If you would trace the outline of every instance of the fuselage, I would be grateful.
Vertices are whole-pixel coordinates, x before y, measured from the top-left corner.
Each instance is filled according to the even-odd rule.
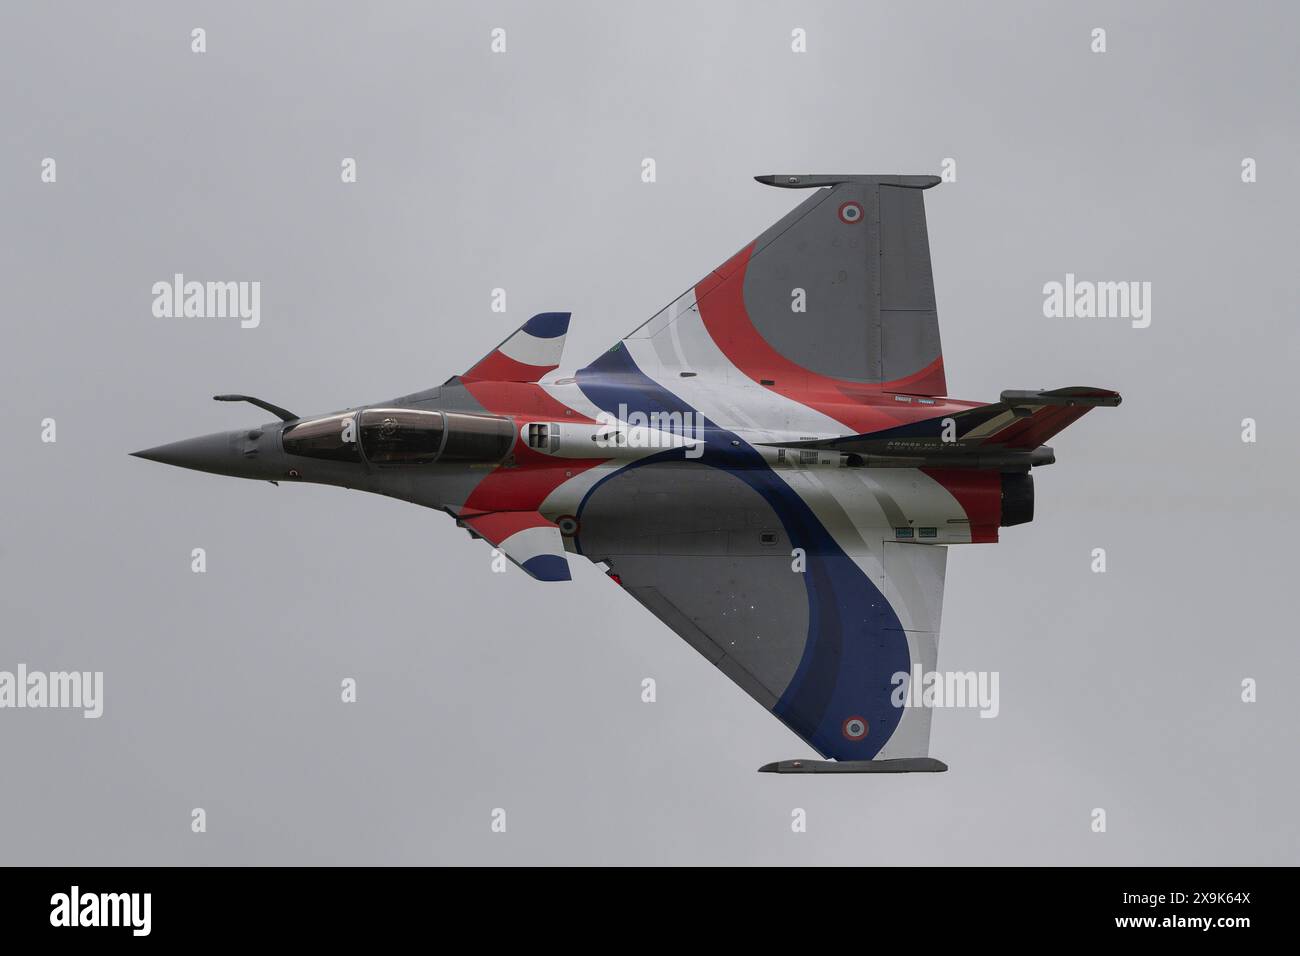
[[[709,407],[733,412],[708,418],[689,407],[671,408],[636,380],[558,372],[539,382],[457,382],[379,403],[195,439],[152,450],[143,456],[217,473],[262,480],[318,483],[369,491],[460,516],[501,511],[535,511],[551,521],[580,517],[592,488],[612,475],[650,463],[671,468],[676,478],[650,501],[629,496],[626,510],[671,507],[674,492],[694,508],[710,483],[697,479],[705,471],[765,471],[794,487],[830,528],[893,528],[897,536],[923,543],[948,544],[995,540],[1001,519],[999,475],[987,472],[903,467],[862,467],[850,454],[788,445],[856,433],[843,428],[828,429],[789,413],[765,417],[754,408],[762,405],[761,387],[708,382]],[[841,394],[823,396],[819,406],[860,433],[888,430],[912,422],[981,407],[981,403],[865,390],[850,402]],[[610,393],[627,399],[607,409],[592,401]],[[714,505],[715,525],[728,521]]]

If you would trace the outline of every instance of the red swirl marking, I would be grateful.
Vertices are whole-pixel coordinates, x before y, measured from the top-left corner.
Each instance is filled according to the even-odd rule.
[[[925,395],[941,394],[946,390],[942,355],[916,373],[897,380],[875,384],[855,382],[816,373],[788,359],[771,346],[755,328],[744,305],[744,279],[754,247],[752,243],[695,286],[695,294],[700,316],[710,336],[731,362],[753,381],[772,380],[771,390],[833,418],[857,434],[880,430],[919,417],[912,409],[900,415],[898,409],[862,404],[865,398],[877,398],[886,391]]]
[[[565,481],[606,460],[558,458],[529,449],[520,439],[518,430],[529,421],[553,421],[561,423],[594,424],[594,420],[569,408],[537,384],[509,382],[465,382],[466,389],[488,412],[513,418],[516,426],[515,444],[512,452],[513,466],[499,465],[486,475],[475,487],[463,505],[466,509],[483,511],[536,510],[551,493]]]

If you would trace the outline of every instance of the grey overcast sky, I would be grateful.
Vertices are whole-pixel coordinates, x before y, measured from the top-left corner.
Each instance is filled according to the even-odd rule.
[[[1300,352],[1295,307],[1300,9],[1295,4],[666,2],[646,3],[6,3],[0,11],[0,267],[4,293],[0,668],[104,671],[104,717],[66,711],[0,710],[0,862],[30,864],[511,863],[1296,864],[1300,648],[1293,610],[1297,513],[1293,370]],[[762,762],[811,754],[797,739],[588,563],[563,587],[490,572],[488,550],[434,511],[350,492],[219,479],[128,458],[132,449],[263,420],[259,411],[209,400],[237,390],[308,413],[401,395],[462,372],[535,311],[572,310],[567,359],[582,365],[733,253],[802,198],[751,181],[767,172],[935,173],[950,156],[959,176],[925,194],[950,392],[989,401],[1003,389],[1095,384],[1123,392],[1122,408],[1093,414],[1054,441],[1059,463],[1039,474],[1036,522],[950,552],[940,667],[1000,672],[1001,715],[938,711],[930,749],[952,767],[946,775],[779,777],[754,773]],[[261,324],[153,317],[151,285],[174,275],[262,283]],[[1044,318],[1042,285],[1071,273],[1091,280],[1152,282],[1152,322]],[[340,183],[342,158],[357,158],[358,183]],[[342,678],[357,679],[358,702],[340,703]],[[658,703],[640,702],[642,678],[656,678]],[[507,289],[508,313],[489,311],[494,287]],[[489,831],[494,807],[508,810],[508,832]],[[490,53],[492,28],[506,29],[507,53]],[[194,547],[207,549],[207,573],[190,573]],[[656,159],[658,182],[640,182],[642,158]],[[791,833],[792,808],[807,810],[808,832]],[[207,53],[190,52],[192,28],[206,29]],[[1089,51],[1094,27],[1107,30],[1107,53]],[[1107,833],[1090,832],[1092,809],[1107,810]],[[1258,182],[1241,182],[1242,158],[1257,160]],[[42,419],[57,420],[57,443],[41,443]],[[807,53],[790,51],[792,29],[807,30]],[[1243,679],[1258,680],[1258,702],[1241,702]],[[1107,549],[1107,573],[1090,572],[1095,547]],[[207,811],[207,833],[190,832],[194,807]],[[1240,440],[1245,417],[1258,420],[1258,442]],[[41,182],[43,158],[57,160],[57,182]]]

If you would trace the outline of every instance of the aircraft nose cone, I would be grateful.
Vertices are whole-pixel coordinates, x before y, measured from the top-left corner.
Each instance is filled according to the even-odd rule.
[[[221,432],[175,442],[131,453],[135,457],[180,467],[223,474],[231,474],[236,458],[232,445],[230,432]]]

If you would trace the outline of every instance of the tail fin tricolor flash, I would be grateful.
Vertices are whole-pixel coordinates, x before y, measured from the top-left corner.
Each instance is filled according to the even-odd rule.
[[[461,377],[463,381],[536,382],[559,366],[570,319],[570,312],[549,312],[535,315],[496,348]]]
[[[561,535],[555,524],[535,511],[500,511],[458,516],[458,522],[474,536],[483,538],[532,577],[542,581],[569,581],[571,576]]]

